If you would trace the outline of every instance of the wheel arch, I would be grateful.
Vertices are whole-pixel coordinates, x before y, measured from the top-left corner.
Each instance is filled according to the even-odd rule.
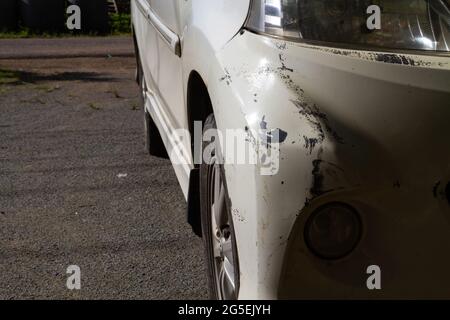
[[[201,121],[203,125],[203,123],[211,113],[214,113],[210,96],[207,86],[201,75],[196,70],[192,70],[189,75],[187,87],[186,104],[187,112],[188,126],[191,137],[191,149],[194,153],[195,134],[194,136],[194,125],[196,121]]]
[[[194,125],[196,121],[202,121],[202,127],[204,122],[213,111],[212,105],[207,86],[201,75],[196,70],[192,70],[189,75],[187,86],[186,102],[188,125],[189,132],[191,137],[191,150],[194,155],[195,136],[194,131]],[[194,169],[190,172],[188,195],[187,218],[188,222],[197,236],[202,237],[201,215],[200,208],[200,199],[199,195],[200,191],[199,174],[199,165],[196,164]]]

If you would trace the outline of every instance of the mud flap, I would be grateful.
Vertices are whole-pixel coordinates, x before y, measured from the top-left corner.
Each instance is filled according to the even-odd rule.
[[[188,223],[191,225],[193,231],[198,237],[202,237],[201,217],[200,210],[200,196],[199,183],[200,169],[196,168],[191,170],[190,174],[189,185],[188,197],[187,216]]]

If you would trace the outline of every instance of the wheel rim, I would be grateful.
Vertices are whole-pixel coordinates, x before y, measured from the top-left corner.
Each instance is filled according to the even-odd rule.
[[[216,159],[212,158],[212,163],[209,167],[208,174],[209,196],[209,204],[211,220],[212,243],[214,263],[214,273],[217,293],[219,299],[228,300],[236,299],[236,289],[233,239],[231,223],[225,200],[226,193],[225,186],[222,179],[220,165],[216,163]]]

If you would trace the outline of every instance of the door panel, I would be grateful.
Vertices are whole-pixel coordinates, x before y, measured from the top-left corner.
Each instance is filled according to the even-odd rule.
[[[181,58],[177,56],[173,49],[161,35],[158,40],[159,68],[159,76],[157,81],[160,97],[169,116],[173,122],[171,125],[174,129],[185,128],[187,123],[186,116],[186,110],[184,106],[184,98],[182,81],[183,77],[182,64]],[[180,26],[179,11],[179,0],[150,0],[152,10],[159,18],[162,23],[169,29],[177,35],[179,35]]]
[[[146,31],[141,35],[140,42],[144,49],[141,55],[144,66],[145,76],[146,80],[154,94],[154,108],[158,109],[157,113],[161,115],[160,121],[164,121],[163,125],[159,126],[162,136],[170,136],[174,130],[181,129],[188,129],[188,122],[184,99],[183,78],[183,67],[181,57],[181,51],[179,37],[180,24],[179,13],[179,5],[183,4],[187,0],[135,0],[136,3],[141,3],[145,7],[142,21],[147,25],[139,27]],[[179,145],[180,141],[184,147],[183,153],[185,157],[189,158],[191,146],[190,138],[187,136],[182,136],[177,135],[175,144]],[[169,137],[169,141],[175,137]]]
[[[134,14],[136,18],[134,19],[136,36],[139,44],[139,52],[142,64],[144,70],[144,74],[148,89],[154,92],[157,92],[157,80],[159,76],[159,52],[158,48],[159,36],[156,30],[149,22],[144,11],[146,5],[149,9],[149,0],[136,0],[136,11]]]
[[[178,0],[150,0],[150,3],[153,10],[164,23],[167,27],[175,33],[179,35],[181,31],[179,21],[180,21],[179,16],[178,4]]]

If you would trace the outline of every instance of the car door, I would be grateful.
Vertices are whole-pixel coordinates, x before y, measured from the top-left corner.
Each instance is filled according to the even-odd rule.
[[[159,101],[167,116],[168,126],[172,129],[177,129],[184,128],[186,123],[186,113],[184,105],[184,99],[182,78],[182,67],[180,38],[181,28],[180,23],[179,0],[149,0],[151,10],[155,15],[156,20],[153,23],[158,35],[157,44],[159,69],[157,81]]]
[[[138,23],[145,23],[145,26],[139,25],[136,29],[144,30],[138,40],[140,47],[145,49],[140,54],[149,93],[150,105],[146,105],[152,117],[160,132],[163,141],[174,166],[175,172],[186,195],[189,176],[192,167],[191,144],[188,129],[187,113],[185,108],[183,84],[183,70],[180,34],[181,29],[180,16],[180,9],[189,4],[189,0],[134,0],[139,10],[141,18]]]
[[[157,80],[159,76],[159,63],[158,40],[158,35],[156,30],[149,21],[148,14],[150,8],[150,4],[149,0],[135,0],[136,6],[132,6],[136,9],[134,13],[134,30],[139,46],[139,53],[143,68],[147,87],[152,92],[157,92]]]

